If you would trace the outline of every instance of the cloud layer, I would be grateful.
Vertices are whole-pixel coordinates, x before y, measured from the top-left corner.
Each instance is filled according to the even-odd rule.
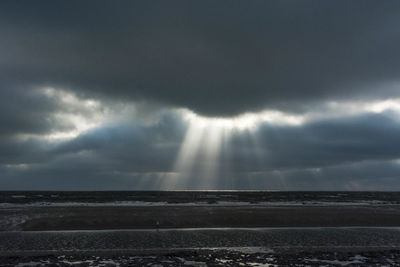
[[[400,59],[396,49],[400,46],[400,20],[399,16],[400,4],[397,0],[382,3],[375,1],[253,1],[249,3],[234,1],[228,3],[208,1],[195,2],[179,1],[160,1],[142,2],[120,1],[119,5],[106,1],[68,1],[42,1],[33,3],[29,1],[6,1],[2,3],[0,17],[2,41],[0,45],[0,58],[1,80],[6,83],[43,84],[72,88],[81,92],[100,93],[106,96],[135,99],[145,99],[190,109],[201,114],[213,116],[228,116],[267,108],[298,109],[321,99],[366,98],[382,98],[398,94]]]
[[[0,6],[0,179],[0,189],[235,189],[382,190],[399,189],[400,129],[400,52],[400,1],[375,1],[231,1],[227,3],[211,1],[121,1],[114,3],[107,1],[43,1],[1,1]]]

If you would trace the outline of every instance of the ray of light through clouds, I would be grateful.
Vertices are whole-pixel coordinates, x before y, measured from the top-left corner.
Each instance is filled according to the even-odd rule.
[[[0,33],[4,41],[0,43],[0,189],[269,189],[284,190],[367,189],[400,190],[400,54],[398,50],[400,43],[400,0],[331,1],[234,1],[229,3],[201,1],[120,1],[118,5],[110,1],[46,1],[0,1]]]
[[[268,169],[268,161],[265,154],[269,152],[262,138],[259,134],[259,128],[265,126],[298,128],[313,121],[317,121],[346,116],[353,116],[358,114],[392,112],[400,116],[400,99],[387,99],[382,101],[362,102],[329,102],[310,111],[303,113],[288,113],[277,110],[266,110],[256,113],[247,113],[233,117],[207,117],[199,115],[187,109],[161,109],[145,119],[141,112],[137,113],[140,108],[140,103],[118,104],[110,105],[94,98],[81,98],[67,90],[46,87],[38,89],[37,93],[55,103],[59,110],[50,115],[53,119],[65,122],[70,126],[62,130],[53,131],[39,135],[24,134],[19,138],[37,138],[52,143],[67,143],[84,135],[95,129],[101,131],[105,127],[117,123],[123,124],[136,123],[142,127],[156,126],[165,112],[173,114],[179,118],[185,126],[185,132],[182,140],[178,141],[179,148],[175,157],[174,163],[170,170],[161,171],[156,173],[143,173],[137,183],[137,187],[146,180],[153,180],[153,186],[159,189],[201,189],[220,188],[222,183],[225,189],[236,188],[237,181],[229,177],[233,172],[232,168],[234,163],[232,152],[235,148],[232,139],[239,138],[246,149],[247,154],[254,162],[254,168],[241,174],[241,185],[250,188],[257,188],[257,180],[260,175],[267,179],[274,179],[279,184],[279,188],[288,189],[287,180],[283,174],[288,172],[272,168],[269,173],[264,170]],[[6,168],[11,170],[26,171],[31,165],[23,163],[5,164]],[[311,168],[308,173],[314,177],[320,175],[320,168]],[[348,189],[356,189],[356,183],[348,184]],[[112,173],[121,175],[125,173],[112,169]],[[133,154],[136,147],[131,147]],[[317,178],[314,182],[319,183]]]
[[[187,130],[176,159],[172,174],[164,176],[165,181],[161,184],[163,189],[177,189],[190,188],[199,189],[216,188],[218,180],[223,179],[225,185],[232,185],[226,175],[232,170],[226,169],[222,170],[221,162],[229,167],[230,151],[232,150],[230,140],[234,134],[244,139],[252,154],[260,170],[266,169],[268,163],[265,158],[265,148],[257,133],[257,128],[263,125],[299,127],[303,124],[311,121],[370,113],[379,113],[390,111],[400,115],[400,99],[388,99],[382,101],[362,102],[330,102],[310,112],[302,114],[285,113],[275,110],[268,110],[257,113],[249,113],[230,118],[224,118],[220,117],[212,118],[200,116],[186,109],[177,110],[187,124]],[[280,170],[272,170],[271,176],[277,179],[282,189],[288,188]],[[310,168],[309,173],[314,177],[320,175],[321,168]],[[345,189],[350,190],[357,190],[356,184],[351,184]],[[257,188],[256,184],[250,185],[250,188]],[[264,175],[256,170],[252,173]],[[246,183],[251,183],[252,179],[248,179]],[[246,180],[245,173],[241,179]],[[187,181],[194,177],[194,181]],[[319,183],[317,178],[314,183]]]
[[[187,109],[169,109],[161,108],[150,115],[145,112],[137,112],[140,108],[140,103],[131,102],[127,104],[106,103],[94,98],[81,98],[69,91],[50,87],[37,89],[37,94],[41,95],[58,107],[58,111],[48,115],[55,120],[63,121],[69,126],[64,129],[41,134],[24,134],[18,137],[22,139],[37,138],[50,143],[61,144],[70,142],[95,130],[99,131],[111,125],[115,125],[135,123],[141,127],[153,127],[160,123],[163,113],[172,114],[178,117],[184,125],[185,132],[182,140],[178,140],[179,149],[177,149],[173,166],[168,170],[140,174],[140,178],[131,178],[137,180],[136,185],[140,188],[141,184],[146,184],[146,180],[151,180],[156,189],[201,189],[220,188],[222,183],[224,189],[235,188],[238,181],[230,178],[234,168],[235,161],[232,157],[235,148],[232,139],[240,139],[241,145],[247,150],[242,152],[246,158],[246,153],[253,162],[255,167],[241,173],[241,186],[252,189],[257,188],[259,178],[275,180],[279,189],[292,189],[287,184],[287,171],[276,169],[273,165],[269,169],[267,156],[268,148],[259,132],[260,126],[300,128],[304,125],[313,121],[323,121],[330,118],[338,118],[360,114],[392,112],[400,116],[400,99],[388,99],[380,101],[362,102],[329,102],[314,109],[303,113],[289,113],[276,110],[266,110],[256,113],[247,113],[233,117],[207,117],[199,115]],[[21,172],[29,170],[31,164],[17,163],[4,165],[7,169]],[[312,178],[321,175],[321,168],[311,168],[307,171]],[[125,175],[123,171],[117,170],[109,170],[115,175]],[[347,185],[346,189],[357,189],[356,182]],[[131,147],[132,151],[134,153],[136,147]],[[318,184],[318,178],[313,182]]]
[[[179,182],[179,187],[186,180],[192,176],[192,171],[200,173],[194,183],[196,188],[206,189],[210,187],[215,187],[215,183],[219,179],[221,160],[229,160],[230,143],[229,140],[233,134],[249,135],[250,139],[248,145],[253,147],[255,155],[257,152],[259,141],[255,132],[257,127],[261,124],[266,123],[280,125],[300,125],[304,119],[301,115],[286,114],[278,111],[266,111],[258,113],[250,113],[230,118],[209,118],[197,115],[191,111],[184,109],[178,110],[188,125],[188,128],[177,157],[173,172],[179,177],[174,183]],[[171,189],[175,188],[175,184],[165,183],[166,189]],[[256,157],[258,161],[262,162],[262,158]],[[225,159],[221,159],[221,155],[225,155]]]

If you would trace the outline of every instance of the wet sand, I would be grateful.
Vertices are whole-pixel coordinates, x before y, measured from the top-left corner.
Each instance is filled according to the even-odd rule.
[[[161,254],[133,255],[128,254],[112,255],[92,255],[88,254],[76,255],[56,255],[36,256],[0,257],[0,261],[2,265],[11,267],[18,266],[112,266],[149,266],[158,267],[167,266],[169,267],[174,266],[178,267],[187,266],[203,267],[210,266],[235,266],[233,267],[244,266],[254,267],[293,266],[400,266],[400,251],[396,250],[353,252],[299,252],[277,253],[273,252],[261,253],[250,253],[238,251],[224,250],[205,249],[203,250],[179,251]]]
[[[317,227],[310,227],[306,228],[214,228],[198,229],[186,228],[182,229],[138,230],[70,231],[22,231],[0,232],[0,253],[5,254],[13,252],[32,252],[39,251],[43,253],[49,252],[56,253],[68,251],[111,251],[134,251],[139,252],[161,250],[165,251],[192,248],[254,247],[261,247],[281,251],[286,249],[303,251],[340,249],[338,250],[371,249],[387,249],[400,248],[400,228],[344,227],[323,228]]]
[[[398,266],[400,262],[400,228],[371,228],[344,227],[340,228],[278,228],[256,229],[184,229],[162,230],[70,231],[25,231],[0,232],[0,263],[4,266],[14,266],[18,263],[26,263],[30,266],[75,266],[154,266],[213,266],[335,266],[350,263],[354,266]]]
[[[32,266],[74,266],[142,266],[146,265],[171,266],[290,266],[335,266],[335,264],[346,264],[380,266],[395,266],[400,263],[400,205],[374,205],[275,206],[250,205],[238,206],[181,206],[32,206],[0,208],[0,262],[2,266],[14,266],[20,263]]]
[[[55,207],[4,208],[0,209],[0,217],[9,219],[9,221],[0,223],[0,230],[6,231],[11,230],[37,231],[52,230],[87,230],[120,229],[185,228],[224,227],[329,227],[352,226],[400,226],[400,205],[337,206],[247,206],[160,206],[138,207],[133,206]]]

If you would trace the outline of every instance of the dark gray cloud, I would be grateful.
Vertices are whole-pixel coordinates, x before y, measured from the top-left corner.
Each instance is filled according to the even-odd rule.
[[[28,133],[35,134],[42,134],[57,129],[64,130],[73,126],[63,121],[58,121],[51,117],[52,113],[59,111],[60,107],[56,102],[28,88],[11,87],[0,83],[0,91],[1,95],[0,104],[0,137],[11,136],[15,134],[24,134]]]
[[[399,189],[400,127],[400,74],[400,2],[396,0],[376,1],[284,1],[117,1],[13,1],[0,1],[0,189],[159,189],[169,187],[183,189],[309,189],[384,190]],[[253,129],[231,130],[220,143],[213,141],[214,125],[205,130],[197,148],[191,147],[195,162],[190,174],[177,178],[177,162],[192,122],[184,116],[190,110],[197,114],[215,117],[225,117],[272,108],[283,113],[282,121],[262,122]],[[286,123],[285,115],[294,115],[304,118],[303,122],[296,125]],[[373,112],[372,104],[387,99],[391,100]],[[206,171],[216,167],[213,177]],[[219,152],[211,158],[210,151]]]
[[[293,109],[314,101],[347,98],[381,98],[400,94],[394,84],[399,83],[400,59],[396,48],[400,46],[400,2],[387,0],[383,2],[373,1],[232,1],[226,2],[204,1],[197,2],[189,1],[121,1],[117,4],[106,1],[38,1],[2,1],[0,9],[0,32],[3,40],[0,44],[0,78],[8,83],[57,85],[80,92],[100,93],[109,96],[134,99],[147,99],[188,108],[205,115],[229,115],[270,107]]]
[[[1,164],[7,167],[1,182],[3,188],[11,188],[18,183],[25,188],[33,184],[33,188],[71,189],[89,186],[95,180],[92,188],[123,188],[156,189],[163,188],[168,181],[176,181],[171,187],[182,189],[186,188],[245,189],[349,189],[383,188],[390,189],[389,183],[398,177],[400,165],[396,160],[400,158],[399,145],[400,125],[389,111],[381,114],[366,114],[354,116],[344,119],[326,119],[307,123],[301,126],[275,126],[268,124],[260,125],[254,133],[236,132],[228,140],[229,153],[222,152],[218,157],[217,179],[207,177],[204,171],[209,163],[200,153],[196,159],[196,167],[191,175],[175,180],[168,177],[174,171],[173,166],[187,127],[180,117],[175,114],[164,114],[157,123],[150,125],[133,124],[94,129],[74,139],[50,145],[33,140],[8,145],[12,152],[3,156]],[[396,181],[391,189],[400,188]],[[20,166],[22,161],[26,166]],[[1,150],[6,151],[3,145]],[[207,184],[202,183],[206,179]]]
[[[247,133],[239,132],[228,139],[226,145],[230,147],[230,153],[226,155],[219,154],[218,164],[222,170],[224,164],[231,164],[230,169],[237,172],[313,168],[350,163],[366,160],[391,160],[400,158],[400,152],[397,148],[400,144],[400,124],[386,114],[370,114],[341,119],[334,119],[311,122],[298,127],[288,126],[275,126],[267,124],[262,125],[253,133]],[[170,157],[177,154],[186,130],[179,118],[170,115],[164,117],[155,125],[143,127],[139,125],[126,127],[117,126],[113,128],[95,130],[57,147],[57,153],[76,153],[87,151],[104,156],[118,163],[116,170],[122,170],[125,165],[130,172],[165,172],[172,171],[174,157]],[[196,160],[198,165],[207,164],[206,159],[200,150]],[[206,135],[203,147],[211,137]]]
[[[226,163],[231,165],[230,169],[238,171],[260,171],[314,168],[344,164],[366,160],[391,160],[400,158],[400,154],[397,148],[400,144],[400,125],[397,120],[393,118],[390,113],[384,114],[366,114],[337,119],[327,119],[310,122],[298,127],[288,126],[276,126],[267,124],[261,125],[257,131],[249,135],[238,134],[233,136],[230,144],[231,150],[225,159]]]

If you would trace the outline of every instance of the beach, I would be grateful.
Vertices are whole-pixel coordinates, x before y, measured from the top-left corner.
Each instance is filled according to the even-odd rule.
[[[176,193],[172,200],[164,199],[149,201],[153,192],[131,201],[132,192],[116,199],[103,197],[106,201],[92,201],[102,199],[88,194],[87,198],[72,196],[67,197],[60,193],[55,197],[42,196],[40,201],[28,195],[8,194],[2,198],[9,202],[0,203],[0,261],[3,266],[158,266],[360,266],[396,266],[400,264],[400,207],[395,197],[377,193],[373,199],[347,196],[346,200],[332,201],[333,197],[314,194],[314,199],[303,199],[297,195],[298,201],[289,200],[278,193],[247,193],[250,199],[266,195],[271,199],[254,202],[233,192],[219,196],[214,192],[204,192],[189,201],[177,201],[177,196],[182,199],[194,193]]]
[[[195,206],[191,205],[169,206],[57,206],[0,208],[0,229],[4,231],[11,230],[36,231],[57,230],[95,230],[128,229],[182,228],[229,227],[330,227],[353,226],[370,226],[379,227],[400,225],[400,205],[374,205],[300,206],[259,206],[250,204],[238,206]]]

